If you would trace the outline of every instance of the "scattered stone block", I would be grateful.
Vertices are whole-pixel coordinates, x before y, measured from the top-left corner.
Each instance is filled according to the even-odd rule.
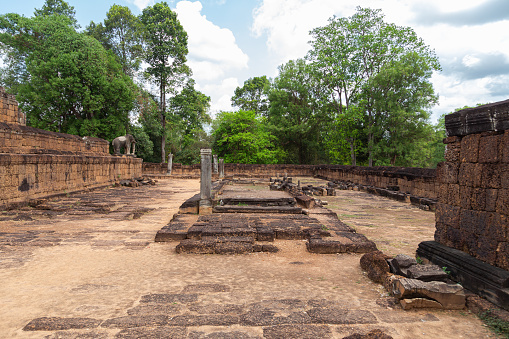
[[[314,308],[306,312],[311,318],[313,323],[322,324],[371,324],[378,323],[377,319],[371,312],[364,310],[357,310],[338,308]]]
[[[447,284],[443,282],[424,282],[416,279],[400,278],[393,281],[392,292],[398,299],[423,298],[430,299],[436,301],[445,309],[463,309],[465,305],[465,294],[462,286],[454,284]]]
[[[407,310],[415,308],[434,308],[441,309],[443,308],[441,304],[437,301],[424,298],[414,298],[410,299],[403,299],[399,302],[404,310]]]
[[[441,268],[437,265],[429,264],[431,265],[413,265],[407,269],[408,275],[404,275],[410,278],[428,282],[433,281],[441,281],[445,282],[449,277],[447,273]]]
[[[150,338],[162,338],[183,339],[187,339],[187,329],[183,327],[179,327],[161,326],[163,327],[149,328],[131,328],[125,329],[120,332],[114,337],[120,339],[127,339]]]
[[[413,266],[418,264],[417,263],[416,259],[404,254],[398,254],[398,255],[388,261],[392,273],[400,275],[407,277],[409,277],[408,273],[408,269]]]
[[[373,281],[377,283],[383,283],[386,276],[390,273],[390,269],[387,261],[390,257],[384,254],[380,251],[374,251],[363,255],[360,260],[360,264],[362,269],[367,272],[369,278]]]

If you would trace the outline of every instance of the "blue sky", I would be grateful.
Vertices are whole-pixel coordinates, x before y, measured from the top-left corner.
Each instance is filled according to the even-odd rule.
[[[509,0],[503,0],[262,0],[219,0],[181,1],[167,1],[176,12],[189,36],[189,53],[188,58],[198,89],[212,98],[212,112],[231,109],[230,102],[234,89],[250,77],[265,75],[272,77],[277,76],[277,66],[291,59],[304,57],[308,49],[309,33],[312,28],[325,25],[330,16],[349,16],[353,14],[356,6],[381,8],[386,17],[386,21],[413,28],[436,52],[444,70],[432,77],[433,85],[440,96],[440,102],[433,110],[433,121],[441,114],[463,106],[509,99]],[[139,14],[144,7],[154,4],[154,0],[69,0],[70,5],[75,7],[77,19],[83,28],[92,20],[98,22],[102,21],[113,3],[130,7],[134,14]],[[13,12],[31,16],[35,8],[41,8],[45,0],[2,1],[1,13]]]

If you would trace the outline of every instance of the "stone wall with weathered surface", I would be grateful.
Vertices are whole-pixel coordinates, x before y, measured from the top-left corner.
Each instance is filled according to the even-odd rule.
[[[438,185],[436,181],[436,169],[413,168],[393,167],[367,167],[355,166],[333,165],[321,165],[315,167],[315,175],[331,180],[346,182],[351,182],[356,184],[381,188],[390,188],[395,189],[399,192],[413,196],[431,199],[437,199],[438,191]]]
[[[90,137],[83,137],[61,133],[51,132],[31,127],[0,122],[0,153],[31,154],[50,154],[73,155],[100,155],[105,156],[109,155],[109,142],[103,139]]]
[[[109,156],[109,142],[100,138],[84,137],[47,131],[31,127],[25,125],[24,115],[19,111],[17,103],[12,95],[7,94],[0,87],[0,206],[29,202],[30,200],[62,193],[68,193],[112,184],[119,180],[142,176],[142,159],[124,156]]]
[[[19,110],[17,101],[15,99],[14,95],[6,93],[3,87],[0,87],[0,122],[3,122],[11,124],[15,124],[26,125],[26,115],[20,110]]]
[[[142,159],[123,156],[119,157],[109,156],[91,156],[39,154],[0,154],[0,206],[14,203],[29,202],[30,200],[62,193],[67,193],[114,184],[117,180],[133,178],[141,176],[141,169]]]
[[[310,165],[262,164],[224,164],[225,176],[263,177],[264,178],[288,175],[289,176],[313,176],[315,165]],[[200,177],[200,164],[188,165],[183,165],[179,163],[173,163],[172,170],[172,176],[177,177]],[[143,174],[160,175],[167,175],[167,163],[143,163]]]
[[[438,169],[439,194],[436,212],[436,227],[435,240],[439,243],[465,252],[478,259],[509,271],[509,100],[462,111],[445,116],[445,122],[448,136],[445,140],[446,145],[445,162],[439,165]]]

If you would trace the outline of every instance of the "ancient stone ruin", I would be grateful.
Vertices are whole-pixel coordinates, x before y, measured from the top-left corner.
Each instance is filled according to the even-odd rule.
[[[439,199],[436,210],[436,225],[435,242],[421,242],[417,254],[449,269],[453,277],[465,286],[498,305],[509,310],[509,116],[509,100],[500,102],[463,110],[446,116],[445,121],[448,136],[444,141],[447,145],[445,157],[447,161],[440,164],[438,169]]]
[[[106,140],[90,137],[81,137],[67,134],[51,132],[31,127],[25,125],[25,116],[19,109],[14,97],[0,88],[0,189],[2,193],[0,197],[0,206],[16,203],[26,204],[39,198],[46,197],[57,194],[66,194],[85,189],[111,185],[118,181],[142,176],[142,160],[130,157],[114,157],[109,154],[109,144]]]

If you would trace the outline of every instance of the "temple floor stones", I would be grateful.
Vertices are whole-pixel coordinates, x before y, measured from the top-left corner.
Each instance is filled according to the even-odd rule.
[[[218,197],[215,201],[212,214],[202,215],[184,214],[196,199],[196,196],[183,203],[178,214],[174,216],[170,223],[157,232],[155,242],[164,242],[181,241],[176,247],[176,253],[211,254],[240,254],[258,252],[278,252],[277,246],[270,244],[276,240],[307,240],[308,252],[320,254],[353,253],[367,253],[377,249],[374,243],[339,220],[337,214],[326,208],[315,206],[304,211],[297,203],[296,199],[285,192],[267,190],[262,186],[255,190],[242,189],[241,185],[227,185],[223,183],[218,191]]]

